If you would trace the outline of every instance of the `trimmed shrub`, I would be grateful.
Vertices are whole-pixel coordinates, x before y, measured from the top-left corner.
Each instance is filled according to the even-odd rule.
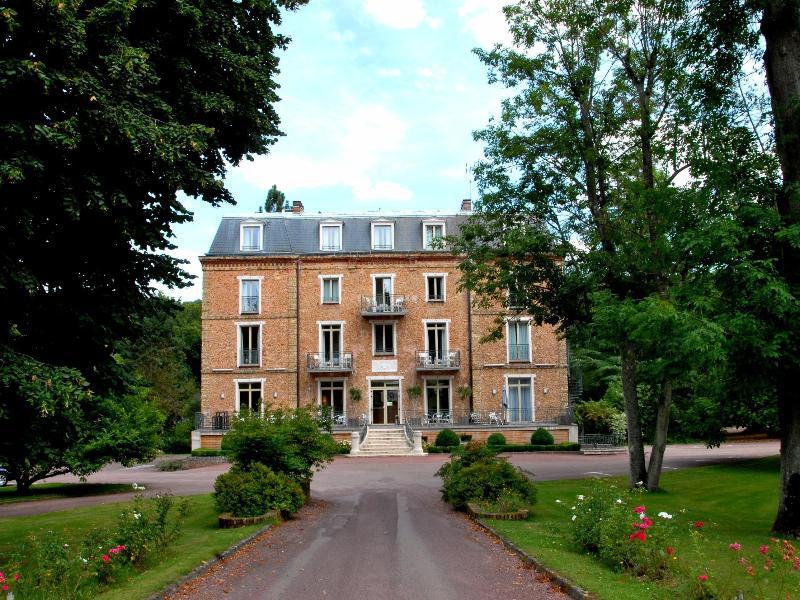
[[[549,431],[545,429],[540,427],[531,435],[531,445],[554,445],[554,439],[552,435]]]
[[[253,463],[246,469],[235,465],[228,473],[220,474],[215,483],[215,501],[217,509],[220,513],[227,512],[236,517],[252,517],[264,514],[271,510],[278,510],[285,515],[294,513],[305,503],[305,497],[299,484],[287,475],[274,472],[261,463]]]
[[[555,445],[512,444],[508,444],[501,446],[493,446],[492,448],[497,452],[518,452],[571,451],[576,451],[580,450],[580,444],[576,443],[565,442]]]
[[[191,456],[196,457],[215,457],[225,455],[222,451],[214,449],[206,448],[199,448],[191,451]]]
[[[449,429],[444,429],[438,433],[435,442],[435,446],[440,447],[451,447],[460,445],[460,438],[453,430]]]
[[[340,441],[336,442],[337,446],[337,454],[343,454],[341,455],[349,454],[351,450],[351,446],[350,442],[346,441]]]
[[[519,496],[529,506],[536,502],[536,488],[522,472],[505,460],[497,457],[493,449],[480,443],[471,443],[453,450],[450,462],[442,466],[436,474],[443,479],[442,498],[458,509],[464,509],[468,501],[478,501],[495,502],[502,495],[510,492]]]
[[[506,445],[506,439],[504,435],[496,432],[491,434],[488,438],[486,442],[487,446],[499,446]]]

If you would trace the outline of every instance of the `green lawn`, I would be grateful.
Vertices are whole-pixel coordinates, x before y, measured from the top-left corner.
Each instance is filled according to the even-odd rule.
[[[211,495],[189,496],[190,509],[180,537],[159,565],[135,576],[110,590],[100,597],[108,599],[133,600],[150,596],[189,572],[195,567],[262,527],[258,525],[235,529],[219,529]],[[6,563],[18,542],[30,534],[51,530],[56,532],[63,531],[65,538],[72,536],[78,538],[93,528],[113,526],[122,510],[129,503],[116,503],[38,515],[0,519],[0,565]]]
[[[129,484],[58,483],[42,483],[31,486],[29,495],[18,496],[16,486],[10,485],[0,488],[0,504],[50,499],[73,497],[101,495],[129,492],[133,491]]]
[[[746,577],[743,567],[737,563],[728,545],[733,542],[741,543],[744,551],[752,552],[768,541],[777,506],[778,476],[778,458],[774,457],[757,461],[697,468],[664,473],[662,483],[664,491],[645,495],[642,501],[651,516],[665,510],[686,523],[675,543],[684,562],[706,569],[717,581],[744,581]],[[538,500],[532,520],[519,522],[507,521],[486,521],[493,528],[548,566],[559,572],[578,585],[602,598],[615,600],[676,597],[675,590],[652,582],[644,582],[612,569],[574,546],[569,537],[569,505],[578,495],[589,493],[593,484],[591,480],[563,480],[550,482],[540,482]],[[689,540],[689,523],[699,519],[706,523],[702,557],[696,553]],[[791,598],[798,598],[800,579],[799,575]]]

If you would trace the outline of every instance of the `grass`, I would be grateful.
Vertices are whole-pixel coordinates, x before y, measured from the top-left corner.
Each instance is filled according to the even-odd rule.
[[[746,574],[727,545],[735,541],[741,543],[747,556],[768,540],[777,505],[778,479],[778,458],[772,458],[735,464],[711,466],[664,473],[662,480],[663,491],[644,496],[642,502],[652,515],[665,510],[686,523],[675,543],[682,560],[697,572],[706,571],[717,581],[729,583],[744,582]],[[486,520],[494,529],[545,564],[600,598],[619,600],[650,598],[676,598],[676,590],[667,583],[646,582],[614,570],[595,557],[577,548],[571,541],[569,535],[570,501],[578,495],[591,492],[592,482],[585,480],[564,480],[538,483],[538,501],[531,521],[500,521]],[[699,519],[705,522],[702,554],[690,542],[689,523]]]
[[[108,600],[132,600],[149,597],[189,572],[194,568],[259,529],[264,524],[234,529],[218,529],[217,524],[217,515],[211,495],[188,496],[189,512],[178,540],[158,565],[123,582],[104,593],[101,597]],[[65,538],[79,538],[91,529],[114,526],[120,513],[130,503],[116,503],[37,515],[0,519],[0,565],[6,563],[19,543],[29,535],[48,531],[63,532]]]
[[[0,488],[0,505],[15,502],[25,502],[50,499],[67,498],[112,494],[132,491],[131,485],[127,484],[58,483],[33,484],[28,495],[18,496],[16,486],[11,485]]]

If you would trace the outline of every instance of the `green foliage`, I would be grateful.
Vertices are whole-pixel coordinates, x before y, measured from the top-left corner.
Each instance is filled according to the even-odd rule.
[[[92,529],[80,539],[51,531],[38,535],[30,535],[8,565],[0,566],[0,572],[5,572],[10,590],[16,597],[33,599],[66,598],[82,599],[95,598],[120,579],[157,564],[168,551],[181,532],[187,513],[187,501],[177,502],[167,494],[147,500],[137,496],[133,505],[121,513],[116,528]]]
[[[498,432],[496,432],[489,435],[486,442],[487,446],[501,446],[506,445],[506,439],[504,435]]]
[[[157,446],[162,417],[148,400],[144,390],[135,390],[129,395],[113,398],[98,397],[92,394],[85,379],[74,369],[50,366],[27,356],[4,350],[0,355],[0,427],[5,432],[0,438],[0,462],[6,466],[17,481],[19,493],[25,494],[33,482],[57,474],[69,472],[81,476],[90,474],[114,459],[128,465],[138,460],[153,458]]]
[[[303,506],[305,499],[302,489],[296,481],[287,475],[275,472],[260,463],[252,463],[245,468],[236,465],[228,472],[217,477],[215,484],[215,501],[217,509],[220,513],[229,513],[236,517],[252,517],[262,515],[272,510],[278,510],[285,515],[290,515]]]
[[[436,473],[443,481],[442,498],[457,509],[464,509],[467,502],[475,500],[486,501],[495,501],[502,495],[509,492],[519,495],[529,506],[536,502],[536,488],[521,471],[503,459],[498,458],[493,450],[483,444],[473,442],[453,451],[449,462],[443,465]]]
[[[354,386],[349,388],[349,394],[351,399],[354,403],[358,403],[362,397],[362,392],[360,388]]]
[[[222,451],[214,449],[206,448],[198,448],[191,451],[191,456],[196,457],[214,457],[223,456],[224,454]]]
[[[350,454],[351,449],[351,445],[349,441],[344,440],[336,442],[336,448],[337,454],[344,455]]]
[[[440,447],[451,447],[460,445],[460,439],[458,435],[452,430],[447,428],[440,431],[437,435],[435,442],[435,446]]]
[[[593,401],[583,402],[577,405],[575,409],[575,418],[577,423],[582,426],[584,432],[588,434],[610,434],[614,425],[614,421],[620,413],[609,403],[603,400],[598,401]]]
[[[512,491],[504,491],[497,499],[489,501],[478,501],[477,503],[482,510],[491,513],[509,513],[516,512],[520,510],[530,508],[530,503],[517,493]]]
[[[531,445],[554,445],[554,439],[552,435],[549,431],[545,429],[540,427],[531,435]]]
[[[276,185],[273,185],[267,192],[264,208],[266,212],[282,212],[286,203],[286,198],[284,193],[278,190]]]
[[[234,421],[229,432],[223,437],[222,448],[234,464],[245,470],[249,469],[255,462],[266,466],[277,473],[283,473],[300,482],[310,482],[315,469],[321,468],[337,454],[337,445],[331,436],[320,432],[320,424],[314,411],[305,408],[290,410],[269,410],[264,416],[244,414]]]

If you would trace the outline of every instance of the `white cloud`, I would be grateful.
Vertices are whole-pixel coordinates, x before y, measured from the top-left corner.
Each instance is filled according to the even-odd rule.
[[[347,115],[326,115],[318,121],[315,136],[317,144],[309,147],[308,154],[283,153],[279,147],[268,156],[257,156],[254,160],[241,163],[235,172],[252,184],[265,190],[275,183],[283,192],[340,186],[350,187],[353,200],[364,201],[386,200],[391,201],[404,201],[412,199],[413,193],[400,183],[377,177],[376,173],[390,161],[392,154],[401,150],[405,143],[408,125],[400,116],[380,105],[355,105]]]
[[[466,181],[467,173],[467,169],[466,165],[459,167],[452,167],[444,169],[440,173],[441,175],[449,179],[457,180]]]
[[[441,24],[440,20],[429,17],[423,0],[364,0],[363,5],[366,12],[378,22],[389,27],[397,29],[415,29],[424,23],[436,30]]]
[[[457,12],[464,22],[463,29],[471,34],[479,45],[484,48],[490,48],[499,43],[508,46],[512,45],[513,41],[502,11],[503,6],[508,5],[511,0],[464,0]]]
[[[328,34],[331,39],[338,42],[349,43],[355,38],[355,34],[349,30],[343,31],[333,31]]]
[[[398,77],[402,74],[399,68],[382,68],[384,67],[378,69],[378,75],[384,77]]]
[[[417,70],[417,74],[421,77],[426,78],[440,80],[446,76],[447,72],[444,68],[436,66],[438,67],[422,67]]]

